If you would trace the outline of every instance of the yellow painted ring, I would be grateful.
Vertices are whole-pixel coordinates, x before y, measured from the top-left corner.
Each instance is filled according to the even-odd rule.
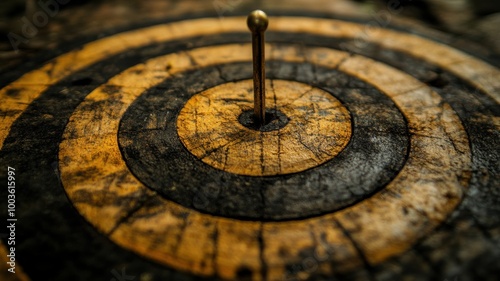
[[[256,273],[261,267],[259,257],[268,263],[266,274],[269,279],[280,278],[286,275],[283,262],[275,258],[283,247],[289,249],[291,257],[299,253],[292,250],[312,246],[318,254],[316,260],[334,262],[338,267],[323,266],[320,270],[343,270],[357,266],[361,262],[349,240],[342,233],[342,228],[347,229],[371,263],[376,263],[403,251],[439,223],[456,205],[461,197],[462,187],[467,183],[470,158],[467,139],[458,118],[447,104],[442,104],[439,96],[414,79],[391,68],[364,58],[322,48],[310,48],[306,58],[298,56],[285,56],[288,61],[307,61],[329,67],[338,66],[340,70],[371,83],[392,98],[408,119],[411,133],[411,148],[409,161],[395,180],[382,192],[357,205],[335,213],[303,221],[275,223],[244,222],[200,214],[189,210],[187,218],[183,207],[159,198],[160,204],[154,208],[140,209],[136,215],[158,211],[166,215],[146,221],[136,220],[135,231],[145,234],[153,227],[166,227],[164,234],[174,235],[179,226],[186,224],[200,225],[205,231],[187,228],[185,232],[186,240],[174,245],[175,241],[164,238],[163,248],[155,249],[155,245],[148,244],[151,249],[140,248],[139,243],[150,243],[144,237],[132,235],[123,225],[116,228],[113,223],[126,216],[128,212],[111,205],[98,209],[83,203],[75,204],[82,214],[100,230],[111,235],[112,240],[142,254],[175,267],[203,275],[217,274],[229,278],[234,277],[236,265],[246,265]],[[110,189],[103,189],[106,198],[117,196],[132,198],[145,194],[156,195],[145,188],[137,188],[140,184],[126,169],[117,147],[115,124],[126,108],[142,91],[157,84],[159,80],[146,80],[136,77],[132,88],[126,79],[134,75],[128,70],[111,80],[109,84],[125,86],[121,91],[124,107],[102,109],[104,119],[113,123],[101,130],[82,112],[75,112],[64,136],[69,138],[61,144],[60,165],[65,169],[63,181],[70,197],[85,188],[98,192],[104,180]],[[13,123],[34,99],[38,98],[48,87],[75,72],[111,55],[149,44],[194,36],[238,32],[247,32],[243,17],[223,19],[199,19],[155,26],[118,34],[89,43],[82,48],[60,56],[42,67],[26,74],[0,91],[0,109],[7,110],[12,114],[0,117],[0,148]],[[480,89],[496,101],[500,102],[500,72],[496,68],[448,46],[413,35],[372,27],[367,35],[364,25],[334,20],[292,17],[272,18],[270,30],[286,32],[302,32],[321,35],[349,38],[361,37],[389,49],[395,49],[442,67]],[[156,59],[130,69],[141,69],[164,77],[190,68],[190,58],[180,53]],[[248,46],[233,45],[229,47],[244,54],[228,53],[224,46],[193,50],[189,54],[213,50],[218,56],[205,57],[200,53],[195,58],[209,65],[233,61],[249,61]],[[81,146],[79,161],[109,165],[95,173],[108,176],[104,178],[83,179],[72,173],[73,152],[70,147]],[[215,252],[215,245],[205,235],[216,230],[218,239],[225,241],[225,245],[218,245],[217,257],[210,264],[198,259],[201,253],[188,251],[196,247],[208,255]],[[94,142],[110,150],[103,156],[93,156],[87,142]],[[85,100],[86,104],[107,98],[100,87]],[[264,252],[259,252],[255,235],[262,237],[262,241],[278,241],[279,244],[265,245]],[[328,244],[327,248],[314,242],[322,240],[317,235],[327,224],[331,227],[323,238]],[[429,170],[425,178],[412,179],[414,184],[408,184],[407,175],[417,176]],[[166,73],[164,65],[174,61],[173,71]],[[437,172],[440,165],[450,167],[442,174]],[[8,95],[9,90],[20,90],[17,96]],[[425,108],[427,116],[417,111],[416,107]],[[278,231],[287,228],[295,231],[283,232]],[[400,199],[391,194],[403,194]]]
[[[320,270],[345,270],[357,267],[362,262],[357,251],[348,239],[353,239],[370,263],[378,263],[411,247],[416,241],[435,227],[453,210],[460,200],[469,177],[470,154],[467,136],[456,114],[440,97],[424,84],[395,69],[366,58],[324,48],[306,48],[308,62],[322,66],[334,67],[373,85],[392,99],[407,119],[411,137],[411,147],[408,161],[400,173],[383,191],[360,203],[335,213],[298,221],[282,222],[242,221],[199,213],[162,198],[145,187],[129,172],[118,148],[117,137],[120,118],[131,103],[147,89],[154,86],[173,74],[199,67],[242,61],[251,61],[250,46],[245,43],[201,48],[155,58],[126,70],[93,91],[75,111],[68,124],[60,148],[60,168],[63,185],[78,211],[99,230],[108,234],[111,240],[142,255],[176,268],[201,275],[216,275],[226,278],[235,278],[240,267],[249,268],[257,281],[263,277],[259,274],[265,265],[267,280],[282,279],[286,274],[286,261],[282,260],[283,251],[293,259],[300,259],[299,251],[310,246],[327,257]],[[135,206],[100,206],[90,201],[83,203],[77,196],[84,189],[111,198],[123,197],[125,203],[148,194],[154,198],[154,204],[138,208],[128,223],[118,224]],[[271,60],[298,61],[303,60],[297,46],[277,48],[273,45],[266,45]],[[99,107],[88,113],[84,108],[93,103]],[[91,169],[94,175],[90,178],[78,176]],[[108,86],[116,86],[117,91],[111,94],[105,91]],[[318,245],[320,232],[326,246]],[[347,229],[351,237],[345,237],[343,229]],[[213,54],[225,54],[215,60]],[[167,71],[164,66],[169,64],[173,67]]]
[[[274,80],[266,81],[268,91],[266,101],[269,108],[276,109],[283,113],[289,120],[288,124],[282,128],[265,132],[247,128],[238,121],[240,116],[246,111],[253,111],[253,84],[251,79],[224,84],[208,89],[190,98],[179,114],[177,121],[177,131],[180,139],[186,148],[199,159],[211,166],[230,173],[251,176],[269,176],[296,173],[318,166],[333,158],[348,145],[351,134],[351,125],[349,112],[338,100],[329,93],[315,87],[294,81]]]
[[[227,17],[223,19],[209,18],[183,21],[149,27],[122,33],[91,42],[78,49],[62,55],[49,62],[40,68],[25,74],[15,81],[0,90],[0,110],[11,112],[6,116],[0,116],[0,150],[12,124],[34,99],[38,98],[49,86],[79,70],[112,55],[145,45],[196,36],[236,32],[248,32],[245,22],[245,17]],[[326,36],[346,38],[357,38],[379,44],[385,48],[397,50],[424,60],[448,70],[486,93],[500,104],[500,71],[496,68],[467,54],[442,44],[425,39],[415,35],[371,26],[368,33],[365,25],[337,20],[296,17],[272,17],[269,28],[270,31],[292,32],[301,32]],[[18,94],[14,97],[7,94],[12,90],[19,90]],[[218,57],[211,58],[216,61]]]

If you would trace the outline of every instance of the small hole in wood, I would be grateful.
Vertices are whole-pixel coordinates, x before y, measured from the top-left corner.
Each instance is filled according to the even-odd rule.
[[[89,77],[83,77],[85,78],[78,79],[71,82],[72,85],[77,86],[85,86],[90,85],[93,81],[93,79]]]
[[[249,110],[245,111],[239,116],[238,121],[244,126],[250,129],[258,131],[266,132],[271,131],[278,130],[286,126],[289,122],[289,118],[284,114],[280,111],[275,109],[266,110],[265,123],[264,125],[260,126],[259,122],[254,114],[253,110]]]
[[[443,88],[449,84],[449,81],[439,73],[435,73],[433,72],[428,79],[425,80],[427,81],[424,81],[427,85],[438,88]]]

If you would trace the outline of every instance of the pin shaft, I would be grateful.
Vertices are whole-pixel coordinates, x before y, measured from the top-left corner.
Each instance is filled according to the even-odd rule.
[[[265,124],[265,38],[264,33],[268,25],[268,19],[266,14],[260,10],[256,10],[249,14],[247,21],[248,26],[252,33],[252,42],[253,64],[254,99],[254,114],[261,126]]]

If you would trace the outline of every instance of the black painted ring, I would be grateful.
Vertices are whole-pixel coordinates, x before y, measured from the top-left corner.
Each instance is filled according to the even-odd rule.
[[[251,76],[251,65],[247,63],[237,63],[207,67],[179,74],[167,79],[159,85],[146,91],[128,108],[121,121],[118,139],[122,153],[129,168],[135,176],[147,186],[169,199],[189,208],[215,215],[240,219],[285,220],[305,218],[335,211],[368,197],[392,180],[405,162],[409,139],[404,118],[389,98],[371,86],[336,70],[318,67],[314,71],[321,80],[311,83],[309,74],[313,65],[275,61],[268,63],[268,76],[272,78],[297,81],[310,84],[329,92],[342,102],[351,113],[353,122],[353,133],[349,144],[339,155],[324,164],[297,174],[275,177],[253,177],[236,175],[221,171],[203,163],[185,149],[178,138],[175,125],[178,113],[192,95],[226,82],[246,79]],[[151,127],[151,119],[157,120],[157,126]],[[219,73],[227,73],[229,77],[221,78]],[[358,95],[364,96],[361,103]]]
[[[194,278],[188,274],[182,274],[150,261],[124,249],[110,241],[105,235],[96,235],[95,229],[86,223],[67,198],[58,178],[57,163],[57,152],[64,126],[74,109],[91,90],[128,67],[162,54],[209,45],[228,43],[247,42],[247,34],[226,34],[209,37],[188,38],[151,45],[117,54],[75,73],[53,85],[27,108],[13,125],[0,153],[0,163],[20,168],[18,200],[23,204],[18,213],[20,223],[16,227],[18,235],[18,259],[28,274],[42,279],[67,280],[65,274],[53,275],[65,267],[73,267],[75,263],[89,270],[77,272],[81,280],[100,279],[106,271],[111,279],[110,268],[120,268],[124,263],[133,264],[133,269],[127,268],[127,273],[153,272],[159,279]],[[478,91],[456,76],[436,66],[395,50],[383,49],[379,44],[367,43],[363,49],[353,48],[348,50],[385,63],[412,75],[423,82],[429,83],[424,75],[430,71],[441,73],[451,82],[445,87],[434,88],[459,114],[470,137],[474,167],[470,198],[479,202],[479,211],[475,213],[481,221],[494,225],[498,218],[489,212],[478,213],[486,208],[498,207],[498,197],[492,196],[500,186],[499,177],[491,177],[485,181],[485,175],[499,174],[498,158],[500,160],[500,137],[496,127],[477,118],[484,115],[499,116],[499,107],[491,98]],[[274,36],[269,33],[268,42],[305,42],[309,45],[322,46],[338,49],[341,42],[345,46],[354,46],[349,39],[299,34],[278,33]],[[24,65],[14,74],[18,77],[33,69]],[[40,257],[34,253],[44,253],[44,260],[58,260],[58,263],[46,262],[40,267]],[[1,189],[0,197],[6,198],[7,189]],[[33,243],[33,233],[36,233],[37,240],[43,243]],[[106,257],[95,263],[95,256]],[[34,64],[39,64],[46,59],[39,59]],[[77,42],[72,46],[78,46],[85,42]],[[87,81],[86,85],[77,85],[82,81]]]

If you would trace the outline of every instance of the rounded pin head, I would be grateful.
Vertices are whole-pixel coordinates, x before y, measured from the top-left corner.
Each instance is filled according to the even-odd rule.
[[[247,20],[247,24],[249,28],[252,32],[262,32],[266,30],[268,26],[268,18],[266,14],[262,11],[260,10],[256,10],[252,12],[248,16]]]

